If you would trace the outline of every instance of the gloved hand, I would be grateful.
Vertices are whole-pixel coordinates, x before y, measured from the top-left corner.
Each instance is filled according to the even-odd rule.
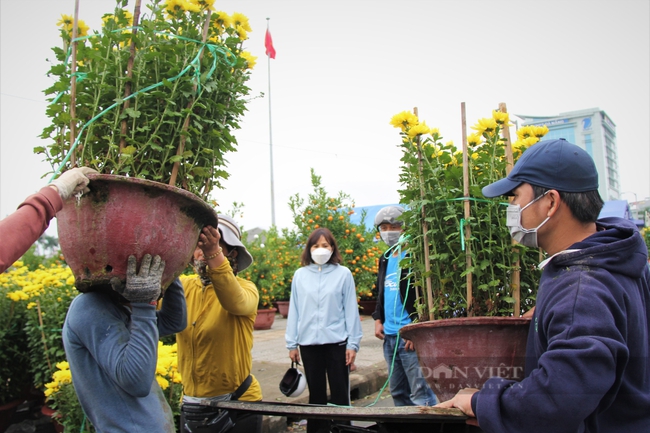
[[[88,192],[89,190],[87,186],[90,180],[85,176],[90,173],[98,173],[97,171],[89,167],[79,167],[66,171],[50,184],[56,186],[56,187],[62,199],[66,200],[72,196],[80,192]]]
[[[143,258],[140,267],[140,272],[136,274],[136,259],[134,255],[129,256],[128,261],[126,277],[126,285],[122,284],[119,278],[115,277],[110,280],[113,289],[129,301],[133,303],[151,303],[155,301],[160,297],[161,291],[161,281],[165,265],[165,262],[157,255],[152,259],[151,255],[147,254]]]

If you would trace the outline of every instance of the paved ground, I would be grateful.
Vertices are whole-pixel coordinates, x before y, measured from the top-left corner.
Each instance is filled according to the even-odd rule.
[[[271,330],[254,331],[253,362],[253,373],[262,386],[263,400],[270,402],[308,403],[308,389],[298,398],[289,398],[283,395],[279,389],[280,380],[290,366],[290,362],[285,344],[284,336],[286,325],[286,319],[277,314]],[[358,369],[351,373],[350,377],[352,401],[354,406],[366,406],[373,405],[382,407],[393,406],[387,385],[380,397],[379,392],[385,384],[387,379],[387,369],[383,356],[382,341],[374,337],[374,322],[370,316],[361,316],[362,322],[363,336],[355,363]],[[304,426],[298,422],[287,425],[286,417],[272,416],[265,416],[263,432],[267,433],[294,432],[304,431]],[[368,425],[363,423],[353,423],[357,425]]]

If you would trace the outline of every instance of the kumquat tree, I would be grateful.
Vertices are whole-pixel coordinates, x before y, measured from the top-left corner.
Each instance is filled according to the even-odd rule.
[[[379,255],[383,252],[376,242],[376,233],[368,231],[364,223],[365,215],[362,214],[360,224],[350,222],[350,216],[356,212],[354,202],[349,195],[341,192],[335,197],[330,196],[321,184],[321,177],[316,175],[312,168],[311,173],[311,182],[314,190],[308,196],[306,201],[297,194],[291,197],[289,204],[293,217],[293,222],[297,229],[294,240],[298,244],[303,244],[314,230],[320,227],[326,227],[331,231],[337,242],[343,260],[341,264],[349,268],[353,275],[355,281],[358,300],[374,300],[377,296],[377,290],[375,286]]]
[[[486,199],[481,192],[482,187],[506,176],[505,139],[502,135],[509,122],[508,113],[493,111],[492,117],[480,119],[472,128],[476,131],[467,138],[468,148],[469,197],[464,197],[463,172],[463,151],[451,141],[445,141],[437,128],[430,128],[412,112],[402,112],[392,117],[391,124],[400,129],[402,156],[400,202],[410,204],[403,216],[409,241],[410,263],[420,301],[418,307],[421,320],[448,318],[467,316],[500,316],[519,315],[534,305],[539,275],[536,266],[539,261],[539,250],[513,244],[505,223],[507,199],[502,198]],[[549,130],[545,127],[526,126],[517,131],[518,139],[512,146],[515,161],[528,148],[540,140]],[[515,271],[519,272],[521,296],[521,311],[513,311],[515,300],[513,296],[514,283],[512,278]],[[467,273],[472,275],[472,299],[469,305],[467,299]],[[464,218],[464,201],[470,201],[470,218]],[[430,277],[432,302],[427,298],[426,279]],[[465,230],[470,230],[472,236],[466,241]],[[472,258],[468,267],[467,254]],[[425,263],[425,256],[429,257],[429,264]]]

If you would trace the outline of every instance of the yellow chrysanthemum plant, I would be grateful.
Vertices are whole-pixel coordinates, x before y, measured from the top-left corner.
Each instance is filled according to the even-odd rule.
[[[72,380],[70,369],[67,361],[61,361],[56,364],[56,369],[51,377],[51,382],[45,383],[45,391],[46,403],[50,408],[54,410],[53,416],[59,424],[63,425],[65,432],[95,432],[95,429],[85,415],[77,397]]]
[[[19,260],[9,269],[0,275],[0,345],[3,349],[0,354],[0,379],[4,385],[0,390],[0,399],[5,399],[4,392],[15,396],[16,391],[27,391],[32,386],[40,390],[51,376],[56,363],[65,360],[65,355],[62,342],[61,330],[69,304],[78,293],[74,286],[74,279],[69,268],[57,262],[46,267],[42,265],[33,272]]]
[[[101,173],[132,176],[177,186],[207,199],[211,190],[228,177],[224,155],[236,150],[237,142],[234,135],[250,98],[247,86],[256,58],[243,49],[252,29],[245,14],[214,11],[214,0],[153,0],[140,10],[127,10],[128,0],[116,0],[116,9],[103,15],[100,29],[91,29],[80,19],[77,24],[77,38],[73,39],[74,22],[71,16],[62,16],[58,24],[63,45],[53,48],[54,55],[48,75],[56,81],[44,91],[50,100],[46,113],[51,121],[41,134],[46,143],[33,149],[50,163],[53,171],[81,165],[92,167]]]
[[[509,232],[505,224],[505,202],[504,198],[486,199],[481,192],[482,187],[505,176],[507,166],[505,129],[510,127],[508,113],[494,110],[491,117],[479,119],[467,138],[469,197],[465,197],[463,179],[463,150],[450,141],[445,141],[437,128],[430,128],[414,114],[408,111],[396,114],[389,123],[400,129],[402,156],[400,202],[410,205],[403,215],[410,254],[404,265],[412,269],[412,282],[418,294],[418,308],[420,320],[429,320],[468,316],[518,316],[534,305],[537,290],[539,251],[521,246],[513,249]],[[517,139],[512,145],[514,160],[549,131],[546,127],[525,126],[518,131]],[[520,270],[521,311],[513,312],[514,302],[512,278],[515,269]],[[472,302],[467,304],[467,273],[472,275]],[[467,200],[470,204],[470,217],[465,219],[464,204]],[[431,282],[431,293],[427,293],[427,277]],[[465,238],[466,229],[471,235],[468,242]],[[467,265],[467,253],[471,258],[471,267]],[[429,262],[428,267],[424,260],[427,254]]]

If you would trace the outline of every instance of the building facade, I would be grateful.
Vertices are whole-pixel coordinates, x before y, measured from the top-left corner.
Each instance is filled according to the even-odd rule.
[[[549,130],[548,134],[544,136],[543,140],[564,138],[568,141],[577,145],[586,150],[593,158],[599,174],[599,193],[604,201],[615,200],[619,199],[621,195],[618,162],[616,136],[616,126],[606,113],[598,108],[561,113],[556,116],[541,116],[515,115],[523,120],[522,126],[527,125],[547,126]]]

